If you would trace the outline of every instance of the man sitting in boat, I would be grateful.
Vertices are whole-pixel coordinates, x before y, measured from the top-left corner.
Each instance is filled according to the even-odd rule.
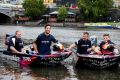
[[[104,34],[103,37],[104,41],[101,42],[99,46],[96,47],[94,46],[93,45],[91,49],[96,53],[99,54],[114,54],[112,53],[117,54],[119,53],[117,48],[114,47],[114,43],[110,40],[110,38],[109,34]]]
[[[104,42],[103,40],[100,44],[100,49],[101,53],[106,54],[111,54],[114,50],[114,45],[113,47],[114,43],[110,40],[110,38],[109,34],[104,34],[103,36]]]
[[[11,37],[10,37],[8,45],[8,49],[7,50],[12,52],[15,53],[22,53],[23,49],[23,40],[21,38],[21,32],[20,31],[16,31],[15,34],[15,36]]]
[[[97,45],[97,37],[95,36],[91,36],[90,40],[91,39],[92,46],[93,47],[89,48],[89,52],[90,50],[92,55],[92,53],[103,54],[112,54],[110,53],[118,54],[119,52],[117,48],[116,49],[114,43],[110,41],[110,37],[109,34],[105,34],[103,35],[104,41],[101,42],[100,45]]]
[[[91,48],[91,41],[89,39],[89,33],[88,32],[84,32],[82,38],[83,39],[78,40],[78,41],[71,45],[70,46],[68,49],[71,49],[75,47],[76,45],[77,49],[77,53],[82,54],[88,54],[88,52],[89,54],[88,49]]]
[[[38,53],[42,55],[47,55],[51,54],[51,50],[50,47],[53,41],[55,43],[58,41],[54,38],[55,37],[50,34],[51,28],[51,27],[48,23],[47,26],[46,24],[44,28],[45,30],[45,31],[37,37],[36,41],[33,43],[34,51],[35,49],[36,53]]]

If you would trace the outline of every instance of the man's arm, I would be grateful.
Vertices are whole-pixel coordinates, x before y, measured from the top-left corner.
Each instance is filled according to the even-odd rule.
[[[68,49],[70,50],[74,48],[76,46],[75,42],[74,44],[71,44]]]
[[[56,43],[58,42],[57,38],[56,40],[54,36],[52,36],[52,40],[55,44]]]
[[[78,44],[78,39],[76,42],[70,45],[68,49],[70,50],[77,46]]]
[[[14,53],[23,53],[21,52],[20,52],[17,50],[12,46],[10,46],[10,50]]]
[[[13,38],[12,37],[9,41],[10,50],[14,53],[22,53],[20,52],[17,50],[16,50],[14,46],[15,46],[15,39]],[[13,39],[14,39],[14,40],[13,41]]]
[[[39,52],[37,48],[37,45],[41,45],[39,44],[41,39],[41,35],[39,35],[33,43],[33,47],[36,53],[40,53]]]
[[[34,41],[33,43],[33,47],[36,53],[39,53],[37,47],[36,43]]]

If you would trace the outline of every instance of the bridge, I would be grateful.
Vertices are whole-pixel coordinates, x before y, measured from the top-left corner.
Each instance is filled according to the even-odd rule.
[[[23,11],[23,9],[21,5],[19,5],[5,4],[1,4],[0,2],[0,16],[1,20],[0,18],[0,24],[3,23],[10,23],[11,22],[13,17],[17,14],[21,14],[19,13]]]

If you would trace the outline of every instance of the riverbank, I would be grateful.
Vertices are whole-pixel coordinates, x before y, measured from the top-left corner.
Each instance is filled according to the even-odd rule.
[[[84,23],[74,22],[69,22],[57,23],[51,23],[49,22],[47,23],[54,27],[71,27],[75,28],[73,27],[77,28],[75,27],[80,28],[85,28]]]
[[[35,22],[27,22],[23,24],[19,24],[17,25],[30,26],[44,26],[45,24],[49,24],[53,27],[70,27],[75,28],[73,27],[78,28],[88,28],[92,26],[86,26],[86,24],[90,24],[94,25],[95,24],[97,26],[96,24],[98,24],[102,26],[104,23],[105,25],[103,26],[108,25],[109,25],[113,27],[114,28],[118,28],[119,25],[120,27],[120,23],[119,22],[115,23],[117,22],[99,22],[93,23],[89,23],[83,22],[85,23],[81,22],[51,22],[43,23],[39,23],[39,21]],[[94,26],[91,27],[96,28]]]
[[[56,21],[56,23],[54,22],[40,23],[38,22],[40,21],[35,21],[37,22],[28,22],[16,24],[14,25],[25,26],[34,26],[32,27],[37,26],[44,26],[45,24],[49,24],[53,27],[71,27],[84,28],[84,26],[85,28],[84,23],[76,22],[61,22],[57,23]]]
[[[3,25],[7,25],[18,26],[22,26],[35,27],[37,26],[42,27],[46,24],[49,24],[53,27],[65,27],[78,28],[86,28],[90,29],[90,28],[94,29],[95,27],[95,29],[100,28],[106,28],[107,29],[109,25],[110,30],[111,29],[120,29],[120,22],[101,22],[91,23],[93,22],[89,23],[83,22],[85,23],[81,22],[54,22],[40,23],[40,19],[39,21],[35,21],[27,22],[16,24],[12,24],[6,23],[8,24],[1,24]]]

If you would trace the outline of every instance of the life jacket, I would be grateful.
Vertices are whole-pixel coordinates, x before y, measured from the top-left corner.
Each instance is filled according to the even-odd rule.
[[[14,36],[15,35],[6,34],[5,41],[5,45],[7,45],[8,46],[10,38]],[[12,38],[12,40],[15,46],[15,38]]]
[[[109,41],[108,44],[105,44],[105,42],[102,42],[100,46],[101,48],[101,52],[104,54],[111,54],[113,52],[114,48],[113,44],[115,44],[113,42]]]

